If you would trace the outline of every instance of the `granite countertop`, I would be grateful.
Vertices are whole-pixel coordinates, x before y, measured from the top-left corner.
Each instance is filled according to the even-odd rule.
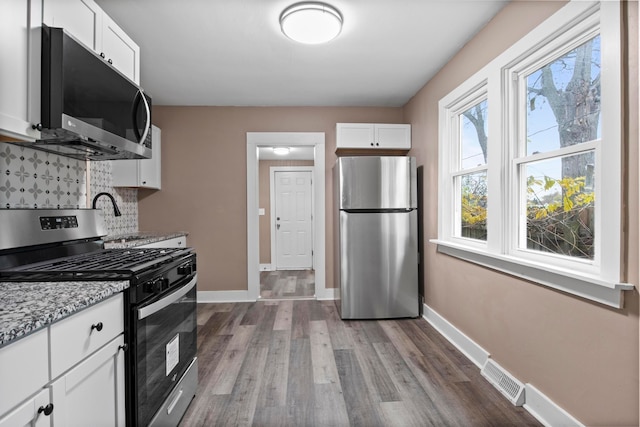
[[[16,340],[101,301],[129,287],[129,281],[97,281],[83,282],[0,282],[0,348]]]
[[[185,232],[163,233],[141,232],[134,233],[130,233],[108,236],[104,237],[105,249],[124,249],[138,246],[189,235]]]

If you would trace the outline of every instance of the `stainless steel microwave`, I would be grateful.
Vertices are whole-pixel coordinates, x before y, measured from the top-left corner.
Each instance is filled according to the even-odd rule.
[[[42,64],[41,123],[36,126],[41,132],[41,138],[34,142],[34,148],[78,159],[101,160],[151,158],[152,148],[151,133],[151,97],[138,86],[101,57],[83,45],[62,29],[42,25]]]

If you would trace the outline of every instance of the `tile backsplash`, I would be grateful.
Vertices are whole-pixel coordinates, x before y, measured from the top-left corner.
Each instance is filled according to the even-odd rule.
[[[86,162],[35,150],[23,146],[0,143],[0,165],[2,174],[0,176],[0,208],[34,208],[65,209],[82,208],[86,207]]]
[[[133,188],[112,187],[112,161],[94,161],[89,163],[89,179],[90,195],[91,199],[101,192],[109,192],[114,198],[123,216],[117,217],[113,216],[113,208],[111,202],[108,197],[104,196],[98,199],[96,207],[102,210],[109,235],[120,234],[124,234],[138,231],[138,216],[137,189]]]
[[[90,208],[91,199],[94,195],[104,191],[113,195],[122,213],[122,217],[115,217],[108,197],[102,197],[98,200],[97,207],[102,209],[108,234],[121,234],[138,231],[137,189],[127,188],[113,188],[112,183],[112,161],[87,162],[32,149],[24,146],[4,143],[0,143],[0,209],[28,208],[65,209]],[[87,175],[90,181],[87,186]]]

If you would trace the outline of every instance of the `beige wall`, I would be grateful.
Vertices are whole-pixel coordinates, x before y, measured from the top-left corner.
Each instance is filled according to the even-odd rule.
[[[427,241],[437,236],[438,101],[445,95],[562,6],[562,2],[517,2],[509,4],[428,83],[404,108],[404,120],[412,124],[413,148],[411,152],[424,167],[424,185],[425,281],[423,285],[427,304],[489,352],[496,361],[521,380],[532,384],[584,424],[590,426],[637,426],[639,410],[638,370],[639,348],[639,297],[637,291],[628,293],[624,309],[616,310],[440,254],[436,253],[436,246]],[[627,238],[625,244],[627,281],[638,285],[638,125],[637,22],[630,25],[634,35],[628,40],[631,51],[627,130],[628,137],[624,142],[627,152],[629,184],[627,191],[628,203],[625,215],[630,218]]]
[[[259,167],[258,175],[259,187],[259,208],[265,208],[265,215],[259,217],[259,229],[260,251],[259,259],[261,264],[271,264],[271,225],[270,206],[270,168],[280,166],[313,166],[314,161],[296,160],[259,160]]]
[[[198,252],[199,291],[247,290],[246,172],[246,132],[325,132],[326,202],[326,287],[333,287],[332,204],[332,181],[331,170],[335,162],[335,123],[340,122],[365,122],[402,123],[402,108],[245,107],[154,107],[154,123],[162,129],[162,191],[139,190],[139,228],[144,231],[189,231],[188,244]]]
[[[153,231],[189,231],[189,243],[198,253],[201,290],[246,290],[246,131],[318,131],[326,133],[326,237],[327,287],[333,287],[332,202],[331,169],[335,161],[335,122],[392,122],[412,124],[413,144],[412,153],[424,167],[424,188],[425,280],[423,286],[427,303],[489,352],[495,360],[523,381],[531,383],[587,426],[637,426],[639,414],[639,297],[637,292],[628,293],[624,310],[616,310],[439,254],[428,240],[437,237],[437,102],[447,93],[562,6],[562,1],[517,1],[509,4],[403,108],[258,108],[208,107],[154,107],[154,121],[163,131],[163,191],[139,191],[140,230]],[[629,282],[638,285],[639,276],[638,171],[638,111],[637,15],[628,25],[633,36],[628,39],[630,56],[625,125],[626,196],[625,273]],[[624,4],[637,13],[637,1]]]

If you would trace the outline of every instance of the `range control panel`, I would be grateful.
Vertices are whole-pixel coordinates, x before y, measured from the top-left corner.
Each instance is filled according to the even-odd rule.
[[[40,217],[40,224],[42,230],[62,229],[74,228],[78,228],[78,221],[75,215],[69,216],[52,216]]]

